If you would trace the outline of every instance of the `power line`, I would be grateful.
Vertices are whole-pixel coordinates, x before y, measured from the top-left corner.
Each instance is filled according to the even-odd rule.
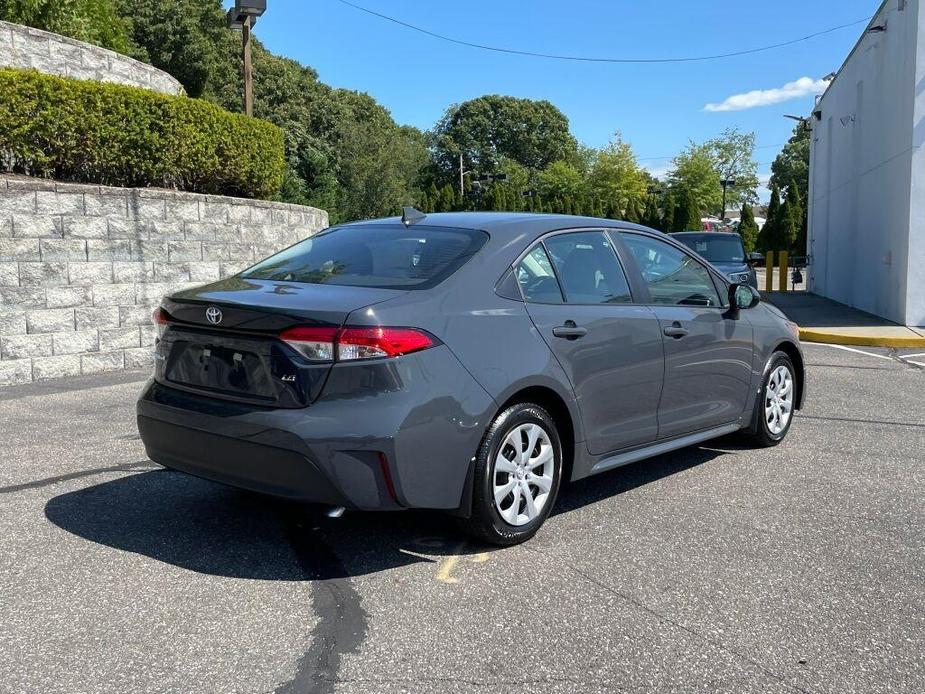
[[[666,160],[670,160],[674,159],[679,155],[672,155],[670,156],[648,157],[637,157],[637,161],[647,161]],[[786,143],[777,144],[759,145],[753,148],[757,150],[774,148],[783,147]]]
[[[619,58],[564,55],[543,53],[486,45],[446,36],[344,0],[337,0],[337,2],[381,19],[437,39],[466,47],[501,53],[532,57],[581,62],[636,64],[686,63],[722,59],[758,53],[789,46],[870,21],[869,17],[819,31],[803,37],[762,47],[714,55],[687,57],[659,58]]]

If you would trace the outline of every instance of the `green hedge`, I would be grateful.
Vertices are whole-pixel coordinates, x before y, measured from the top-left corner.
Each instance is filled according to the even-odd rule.
[[[231,113],[202,100],[164,95],[133,87],[50,76],[29,70],[0,69],[0,169],[34,176],[128,187],[163,187],[196,192],[270,199],[278,196],[285,167],[283,132],[271,123]]]

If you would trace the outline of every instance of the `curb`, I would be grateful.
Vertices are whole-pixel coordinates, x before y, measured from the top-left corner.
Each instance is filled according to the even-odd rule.
[[[919,337],[895,337],[875,335],[849,334],[830,332],[820,329],[800,327],[799,332],[801,341],[807,342],[862,346],[905,348],[925,348],[925,336]]]

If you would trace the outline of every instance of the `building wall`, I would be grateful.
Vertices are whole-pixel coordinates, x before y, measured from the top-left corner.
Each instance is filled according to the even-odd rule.
[[[56,34],[6,22],[0,21],[0,67],[32,68],[44,73],[80,79],[89,79],[112,82],[150,89],[162,93],[176,95],[184,92],[181,84],[170,75],[147,64],[109,50]]]
[[[925,73],[915,62],[925,36],[920,26],[919,0],[886,0],[870,25],[887,24],[886,32],[865,33],[817,106],[823,117],[814,123],[811,163],[810,250],[812,257],[809,290],[897,322],[913,325],[925,324],[925,313],[909,304],[910,256],[910,234],[925,232],[910,225],[923,203],[913,195],[912,171],[923,164],[913,148],[913,116],[915,91]]]
[[[0,386],[58,377],[144,367],[151,363],[154,331],[151,318],[153,307],[169,292],[230,276],[260,259],[309,236],[328,225],[327,213],[318,209],[287,204],[150,189],[128,189],[0,176]]]
[[[912,145],[912,175],[911,198],[914,202],[910,212],[910,230],[908,257],[908,282],[906,296],[906,312],[911,325],[925,326],[925,8],[920,2],[917,7],[919,34],[916,51],[916,74],[914,90]]]

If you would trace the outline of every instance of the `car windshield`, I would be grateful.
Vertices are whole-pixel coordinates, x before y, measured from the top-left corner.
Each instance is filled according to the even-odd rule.
[[[258,263],[242,273],[245,278],[323,284],[401,289],[424,289],[434,286],[451,275],[479,250],[489,237],[483,231],[427,227],[405,227],[401,225],[359,225],[332,229],[318,234]]]
[[[734,236],[703,234],[704,235],[676,236],[678,240],[710,262],[729,263],[745,263],[744,249],[740,238]]]

